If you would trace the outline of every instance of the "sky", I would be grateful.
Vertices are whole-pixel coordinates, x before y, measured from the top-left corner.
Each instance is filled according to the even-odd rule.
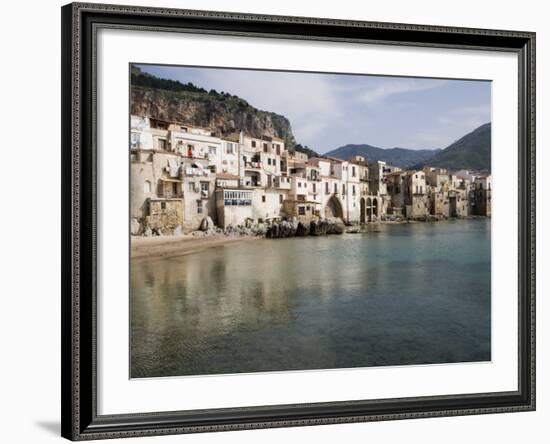
[[[142,70],[160,77],[192,83],[207,90],[213,89],[239,96],[256,108],[284,115],[289,119],[297,142],[308,146],[321,154],[347,144],[367,144],[383,148],[399,147],[413,149],[431,149],[444,148],[479,126],[491,121],[491,82],[485,81],[337,74],[328,74],[293,72],[148,65],[139,65]]]

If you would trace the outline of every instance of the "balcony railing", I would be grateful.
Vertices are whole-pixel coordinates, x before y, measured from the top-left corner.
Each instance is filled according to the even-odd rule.
[[[183,173],[187,176],[209,176],[213,173],[208,169],[206,168],[202,168],[186,167],[182,169]]]
[[[262,168],[262,163],[260,162],[251,162],[247,161],[246,163],[245,161],[245,168],[260,169]]]

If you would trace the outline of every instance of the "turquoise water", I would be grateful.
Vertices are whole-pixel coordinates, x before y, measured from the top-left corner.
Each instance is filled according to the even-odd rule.
[[[456,221],[381,226],[380,232],[337,236],[257,240],[216,248],[183,257],[133,261],[131,268],[131,377],[146,377],[376,366],[483,361],[491,360],[490,220],[461,220]]]

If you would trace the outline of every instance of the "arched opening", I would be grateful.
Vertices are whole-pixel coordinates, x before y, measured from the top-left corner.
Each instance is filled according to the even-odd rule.
[[[325,217],[332,217],[339,218],[343,219],[343,212],[342,207],[338,199],[333,195],[329,200],[325,208]]]
[[[365,199],[363,198],[361,198],[360,203],[360,223],[363,224],[365,223],[366,210],[365,203]]]
[[[366,212],[367,220],[368,222],[372,221],[372,203],[371,198],[367,198],[367,205]]]
[[[378,216],[378,201],[375,197],[375,199],[373,199],[373,214],[374,218],[377,218]]]

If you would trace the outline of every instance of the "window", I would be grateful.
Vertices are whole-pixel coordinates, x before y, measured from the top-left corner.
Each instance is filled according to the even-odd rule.
[[[302,183],[300,182],[298,182],[298,187],[301,188],[302,187]]]
[[[278,143],[276,146],[276,151],[277,155],[280,155],[281,151],[280,149],[280,145]]]
[[[338,193],[338,188],[337,183],[334,183],[334,193]]]
[[[263,148],[264,152],[266,152],[267,154],[268,150],[268,145],[267,143],[263,143]]]
[[[283,202],[283,195],[281,195],[283,194],[279,195],[279,203],[282,204]]]
[[[312,187],[313,193],[316,193],[316,184],[314,183],[313,182]]]
[[[356,175],[356,170],[355,166],[352,166],[352,177],[355,177]]]
[[[140,142],[140,134],[138,133],[132,133],[131,136],[131,146],[137,148],[139,148]]]
[[[203,210],[202,200],[197,200],[197,214],[202,214]]]
[[[154,128],[163,129],[167,129],[167,125],[165,122],[161,122],[156,120],[151,119],[151,127]]]
[[[152,185],[150,181],[148,180],[147,179],[144,183],[144,192],[146,193],[150,193],[152,188]]]
[[[209,146],[208,149],[209,155],[216,155],[216,147],[212,146]]]
[[[344,196],[345,198],[346,192],[346,188],[344,183],[342,186],[342,193]]]
[[[165,210],[166,208],[166,202],[161,202],[161,210]]]
[[[178,183],[174,182],[172,184],[172,192],[173,196],[177,197],[178,193]]]
[[[251,145],[254,149],[256,146],[256,141],[254,140],[251,141]]]
[[[226,143],[226,150],[227,154],[233,154],[234,152],[234,150],[233,143],[227,142]]]
[[[356,193],[356,188],[354,184],[352,187],[352,193],[355,197]]]
[[[330,193],[329,188],[329,184],[327,181],[325,184],[325,193],[328,194]]]
[[[301,215],[305,215],[305,207],[303,206],[299,206],[298,209],[298,214]]]
[[[166,148],[167,144],[165,139],[158,139],[158,149],[161,150],[166,150]]]
[[[262,202],[265,203],[266,201],[266,196],[264,195],[262,195]]]
[[[209,189],[209,183],[207,182],[201,182],[201,196],[204,197],[208,197]]]
[[[190,192],[195,192],[195,184],[193,182],[189,182],[188,187]]]

